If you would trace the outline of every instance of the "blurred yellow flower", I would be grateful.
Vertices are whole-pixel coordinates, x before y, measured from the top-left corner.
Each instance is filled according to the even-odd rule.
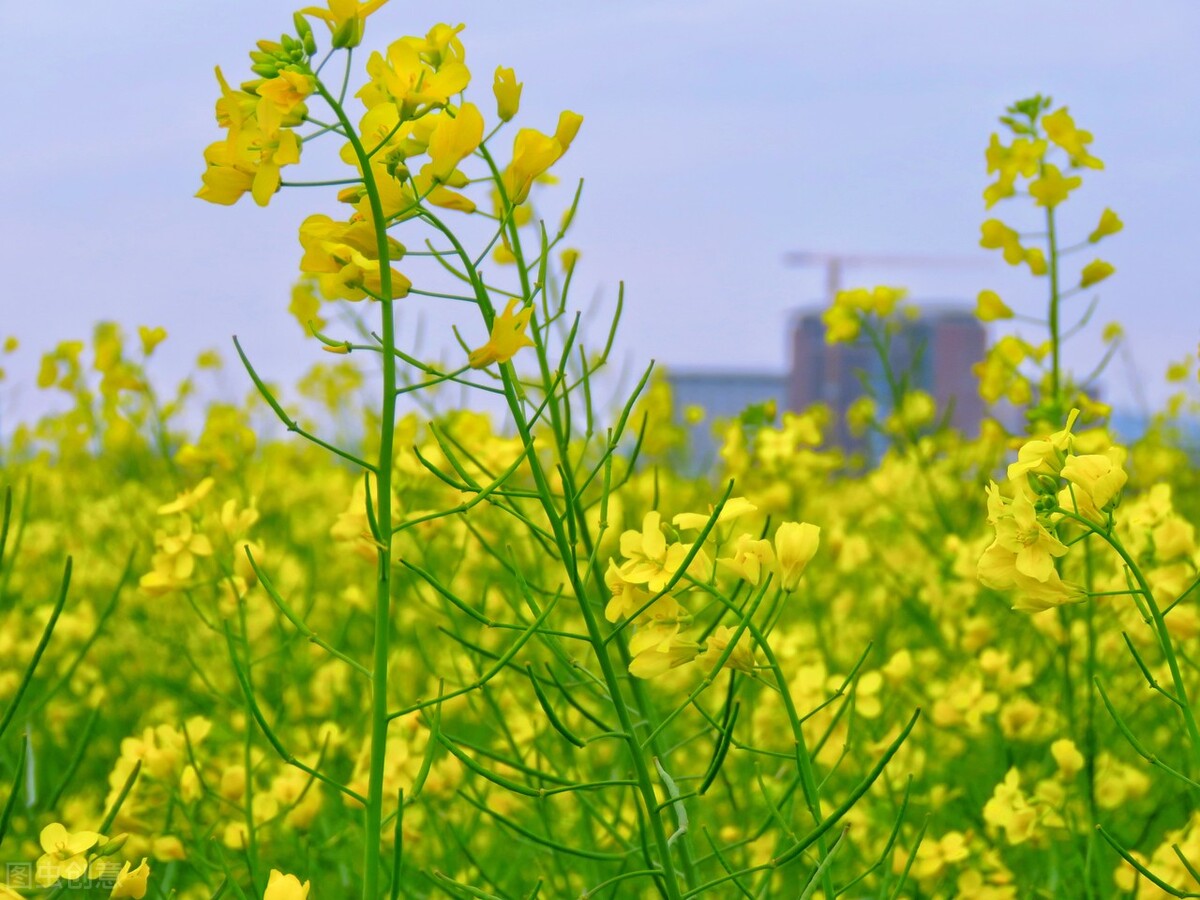
[[[1087,151],[1086,146],[1094,140],[1091,133],[1077,128],[1066,107],[1063,107],[1042,117],[1041,123],[1049,139],[1067,152],[1073,166],[1103,169],[1103,163]]]
[[[630,674],[643,679],[655,677],[694,660],[700,652],[699,645],[691,641],[670,640],[663,646],[650,646],[636,653],[628,668]]]
[[[114,900],[118,898],[133,898],[133,900],[143,900],[147,891],[147,884],[150,871],[147,861],[144,857],[141,863],[136,869],[131,869],[130,861],[125,861],[118,875],[110,896]]]
[[[1034,835],[1038,819],[1038,812],[1021,790],[1019,770],[1012,768],[1006,775],[1005,780],[996,786],[992,796],[984,806],[983,815],[988,825],[1003,831],[1008,844],[1020,844],[1026,842]]]
[[[1104,237],[1110,235],[1117,233],[1123,229],[1123,223],[1119,218],[1115,212],[1107,207],[1102,213],[1097,227],[1089,234],[1088,239],[1089,243],[1096,243]]]
[[[302,884],[296,876],[291,874],[285,874],[276,869],[271,869],[268,884],[263,895],[263,900],[306,900],[309,894],[310,882],[306,881]]]
[[[835,303],[823,313],[821,317],[826,327],[825,341],[829,344],[851,342],[858,338],[861,327],[860,314],[854,309],[844,304]]]
[[[989,219],[981,224],[980,246],[986,249],[1001,249],[1006,262],[1012,265],[1018,265],[1025,259],[1026,255],[1024,248],[1020,245],[1019,236],[1015,230],[996,219]]]
[[[986,322],[1012,318],[1013,312],[1001,299],[996,292],[989,290],[982,290],[977,297],[976,315],[979,319]]]
[[[737,630],[731,626],[718,626],[707,638],[704,651],[695,659],[701,667],[711,669],[725,651]],[[750,641],[748,633],[744,633],[725,663],[726,667],[750,674],[754,673],[756,666],[755,654]]]
[[[1050,747],[1050,752],[1058,767],[1058,777],[1064,780],[1071,780],[1084,767],[1084,757],[1070,738],[1063,738],[1053,742]]]
[[[1039,206],[1053,208],[1066,200],[1070,192],[1078,188],[1082,183],[1082,179],[1078,176],[1064,177],[1059,169],[1052,164],[1045,164],[1041,177],[1030,183],[1029,190]]]
[[[157,326],[152,328],[147,326],[139,326],[138,331],[144,355],[148,357],[153,353],[157,346],[167,338],[167,332],[163,327]]]
[[[1086,265],[1081,272],[1080,287],[1085,288],[1104,280],[1111,276],[1115,271],[1115,267],[1111,264],[1102,260],[1094,260]]]
[[[757,506],[743,497],[731,497],[726,500],[717,519],[718,523],[730,521],[753,512],[757,510]],[[672,520],[672,525],[681,530],[697,530],[703,528],[711,517],[713,508],[710,504],[708,513],[680,513],[675,515]]]

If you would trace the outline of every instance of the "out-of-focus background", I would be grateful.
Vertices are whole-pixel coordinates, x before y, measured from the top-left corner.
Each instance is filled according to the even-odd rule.
[[[991,214],[1034,228],[1027,203],[984,210],[984,146],[1006,104],[1039,91],[1067,103],[1079,126],[1095,133],[1093,152],[1106,163],[1063,208],[1067,240],[1088,234],[1105,205],[1117,210],[1127,228],[1098,248],[1118,274],[1073,304],[1100,295],[1096,325],[1068,346],[1068,363],[1082,373],[1099,358],[1102,323],[1119,318],[1128,331],[1129,353],[1117,356],[1106,378],[1103,397],[1123,411],[1162,400],[1165,363],[1195,349],[1199,335],[1200,225],[1195,153],[1200,142],[1200,6],[1189,0],[1046,2],[801,3],[794,0],[615,0],[609,3],[447,0],[430,6],[393,2],[372,17],[351,78],[360,82],[368,50],[441,21],[468,23],[463,36],[476,83],[469,97],[490,110],[492,71],[511,64],[525,86],[519,123],[550,131],[563,107],[585,115],[583,130],[556,172],[587,181],[572,243],[582,251],[574,289],[609,305],[623,279],[627,304],[619,345],[621,359],[696,371],[784,373],[795,311],[827,301],[828,256],[788,266],[789,252],[842,256],[842,285],[907,285],[916,301],[970,307],[979,289],[992,288],[1021,313],[1042,313],[1045,286],[978,247],[979,223]],[[231,356],[230,335],[241,334],[265,376],[288,383],[320,356],[286,309],[300,254],[295,229],[306,214],[336,210],[328,191],[286,191],[261,210],[247,197],[231,210],[197,201],[204,146],[222,136],[213,119],[217,63],[234,83],[249,77],[246,54],[256,40],[290,30],[293,4],[283,0],[95,3],[53,0],[37,4],[0,3],[6,124],[0,150],[0,334],[20,337],[22,350],[4,361],[3,416],[10,423],[45,404],[33,385],[40,353],[63,339],[86,337],[97,319],[166,327],[170,335],[151,365],[167,381],[186,373],[198,352],[214,346]],[[426,349],[454,348],[450,325],[482,339],[463,307],[412,297],[402,327],[416,329],[419,314]],[[285,178],[344,177],[330,157],[327,165],[285,170]],[[550,194],[541,212],[556,223],[565,196]],[[225,377],[239,394],[250,384],[232,368]]]

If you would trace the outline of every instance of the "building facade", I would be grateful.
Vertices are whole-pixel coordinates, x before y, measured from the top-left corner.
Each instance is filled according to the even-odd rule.
[[[888,345],[889,364],[894,373],[907,373],[910,387],[926,392],[935,399],[940,414],[949,411],[948,424],[971,437],[977,433],[984,414],[984,406],[972,367],[985,356],[987,331],[970,310],[948,306],[925,306],[919,319],[903,323]],[[825,340],[825,327],[820,312],[806,312],[796,315],[791,331],[790,364],[787,382],[787,408],[797,410],[822,402],[834,413],[829,443],[858,450],[859,445],[846,428],[845,413],[854,401],[868,392],[878,399],[881,411],[890,410],[890,392],[881,358],[865,335],[850,343],[827,344]]]
[[[832,412],[827,443],[854,451],[873,451],[869,443],[850,434],[846,424],[846,412],[854,401],[868,393],[876,398],[882,415],[890,410],[890,393],[882,362],[866,336],[849,343],[827,344],[820,310],[798,312],[792,320],[789,339],[789,368],[783,373],[700,371],[668,371],[679,414],[693,403],[706,409],[709,422],[691,429],[696,456],[704,462],[715,454],[710,431],[712,419],[734,417],[749,405],[774,400],[779,411],[800,411],[820,402]],[[922,304],[920,319],[902,323],[887,346],[892,372],[907,373],[910,387],[924,391],[935,399],[939,414],[947,414],[950,425],[968,435],[977,435],[985,410],[972,367],[985,356],[987,331],[970,310],[948,305]]]

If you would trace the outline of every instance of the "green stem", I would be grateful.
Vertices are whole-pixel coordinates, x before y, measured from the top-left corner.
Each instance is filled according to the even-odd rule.
[[[1084,737],[1083,753],[1085,761],[1086,796],[1089,824],[1085,861],[1085,882],[1090,896],[1092,892],[1092,880],[1091,862],[1094,858],[1095,827],[1098,823],[1095,794],[1097,750],[1097,739],[1095,725],[1095,713],[1096,691],[1088,689],[1085,700]],[[1085,613],[1086,633],[1086,681],[1088,686],[1094,685],[1096,676],[1096,640],[1095,603],[1088,603]],[[1085,540],[1084,545],[1085,573],[1085,585],[1090,592],[1094,584],[1094,568],[1091,543]]]
[[[931,504],[944,530],[949,534],[956,531],[944,501],[932,476],[932,457],[927,457],[922,451],[920,437],[913,426],[902,415],[904,391],[893,370],[886,345],[876,330],[864,321],[864,328],[880,360],[892,403],[893,413],[900,425],[902,433],[918,462],[918,469],[929,493]]]
[[[383,362],[378,463],[375,467],[378,558],[375,611],[371,702],[370,752],[363,864],[363,900],[378,900],[380,895],[384,773],[388,720],[389,648],[390,644],[392,587],[391,566],[393,533],[392,518],[392,481],[397,388],[395,347],[395,330],[389,250],[382,202],[370,159],[342,106],[318,79],[316,87],[342,124],[359,164],[374,223],[380,271]]]
[[[620,735],[627,745],[641,802],[651,829],[661,868],[663,888],[669,900],[681,900],[682,894],[668,839],[646,758],[639,744],[633,715],[622,692],[620,679],[609,655],[594,611],[588,600],[587,586],[577,567],[571,564],[574,554],[573,542],[568,533],[541,460],[536,453],[529,455],[530,468],[543,510],[550,524],[555,546],[578,603],[589,641],[594,648],[604,684],[618,718]],[[451,242],[475,291],[486,324],[490,329],[495,309],[471,259],[455,235],[431,211],[423,210],[421,215]],[[519,436],[525,445],[532,445],[533,436],[522,406],[523,392],[514,375],[511,363],[503,363],[500,368],[506,400]],[[569,470],[568,460],[563,459],[562,471]],[[496,180],[500,184],[499,171],[493,168]],[[528,274],[522,272],[523,281],[528,285]],[[571,515],[573,511],[569,507],[565,514]]]
[[[1054,208],[1048,206],[1046,211],[1047,229],[1047,260],[1050,290],[1048,323],[1050,334],[1052,361],[1051,374],[1051,396],[1054,413],[1057,418],[1062,409],[1061,394],[1061,343],[1060,324],[1059,253],[1057,243],[1056,222]]]
[[[1152,625],[1170,672],[1175,693],[1175,699],[1180,710],[1188,736],[1191,749],[1192,767],[1189,774],[1200,772],[1200,731],[1192,708],[1172,640],[1163,615],[1141,570],[1122,543],[1115,535],[1098,529],[1095,524],[1082,516],[1060,507],[1056,512],[1082,524],[1100,537],[1118,554],[1136,582],[1146,608],[1150,614]]]

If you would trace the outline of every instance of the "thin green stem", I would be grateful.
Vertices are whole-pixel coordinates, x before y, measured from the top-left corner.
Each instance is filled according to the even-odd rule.
[[[389,664],[392,594],[391,560],[393,535],[392,514],[392,481],[397,393],[394,310],[392,305],[391,262],[381,197],[370,159],[343,107],[318,79],[315,87],[332,109],[345,130],[360,168],[371,211],[375,231],[380,272],[383,361],[378,462],[374,467],[378,537],[377,572],[374,626],[371,704],[370,752],[363,863],[363,900],[378,900],[381,889],[381,853],[384,777],[387,741]]]
[[[1140,568],[1116,535],[1099,529],[1090,520],[1060,507],[1057,512],[1088,527],[1111,547],[1120,557],[1138,586],[1142,601],[1151,617],[1152,625],[1170,672],[1175,693],[1174,695],[1181,713],[1191,746],[1192,774],[1200,773],[1200,728],[1197,724],[1171,636],[1162,613]]]
[[[1051,399],[1056,417],[1062,407],[1061,396],[1061,348],[1060,319],[1059,256],[1055,213],[1054,206],[1046,208],[1047,236],[1047,261],[1050,291],[1048,320],[1050,335],[1052,364],[1051,365]]]

